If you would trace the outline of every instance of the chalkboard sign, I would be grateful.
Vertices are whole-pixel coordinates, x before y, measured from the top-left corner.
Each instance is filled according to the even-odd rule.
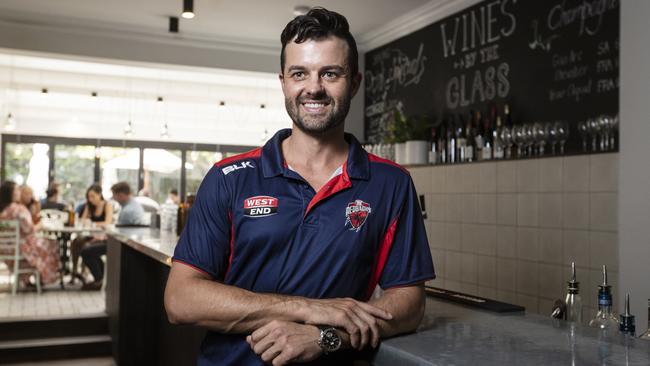
[[[619,34],[620,12],[618,0],[493,0],[482,2],[366,54],[365,89],[365,132],[366,142],[381,143],[397,109],[406,116],[428,116],[436,124],[447,114],[469,115],[470,110],[486,111],[491,103],[496,104],[501,112],[504,104],[509,104],[515,123],[567,120],[571,129],[566,153],[580,153],[582,149],[581,136],[577,130],[578,122],[601,115],[616,116],[619,108]]]

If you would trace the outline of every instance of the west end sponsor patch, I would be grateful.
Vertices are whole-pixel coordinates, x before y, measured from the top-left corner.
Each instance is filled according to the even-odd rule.
[[[277,213],[278,205],[278,199],[274,197],[266,196],[254,196],[244,200],[244,215],[248,217],[261,217],[273,215]]]
[[[353,202],[348,203],[345,213],[346,219],[345,225],[346,227],[350,226],[349,230],[353,230],[358,232],[366,221],[367,217],[372,212],[371,208],[369,204],[361,200],[358,199]]]

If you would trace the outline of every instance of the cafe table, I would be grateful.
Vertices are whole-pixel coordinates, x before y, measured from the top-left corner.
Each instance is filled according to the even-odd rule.
[[[70,258],[68,254],[70,247],[71,239],[75,236],[85,236],[100,233],[105,231],[104,227],[97,226],[92,223],[89,225],[79,223],[73,226],[69,226],[59,223],[55,223],[43,222],[40,231],[46,236],[51,236],[55,237],[59,246],[59,250],[61,263],[60,274],[60,285],[61,289],[65,289],[64,279],[64,275],[72,273],[71,272],[67,265]]]

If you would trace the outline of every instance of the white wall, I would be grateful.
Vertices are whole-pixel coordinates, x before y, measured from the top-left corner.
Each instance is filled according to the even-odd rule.
[[[621,145],[619,161],[620,165],[619,178],[620,189],[619,212],[619,234],[620,290],[616,292],[621,304],[626,291],[630,293],[632,304],[632,312],[636,317],[637,333],[645,331],[647,322],[647,302],[650,297],[650,110],[650,34],[648,28],[648,19],[650,19],[650,0],[626,0],[621,3],[620,110],[621,123],[620,132]]]

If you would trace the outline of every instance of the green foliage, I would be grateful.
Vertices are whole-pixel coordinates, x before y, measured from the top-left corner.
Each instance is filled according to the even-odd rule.
[[[412,116],[409,118],[405,116],[398,110],[395,109],[392,122],[388,125],[388,130],[383,142],[386,143],[401,143],[410,140],[427,140],[433,124],[427,116]]]

